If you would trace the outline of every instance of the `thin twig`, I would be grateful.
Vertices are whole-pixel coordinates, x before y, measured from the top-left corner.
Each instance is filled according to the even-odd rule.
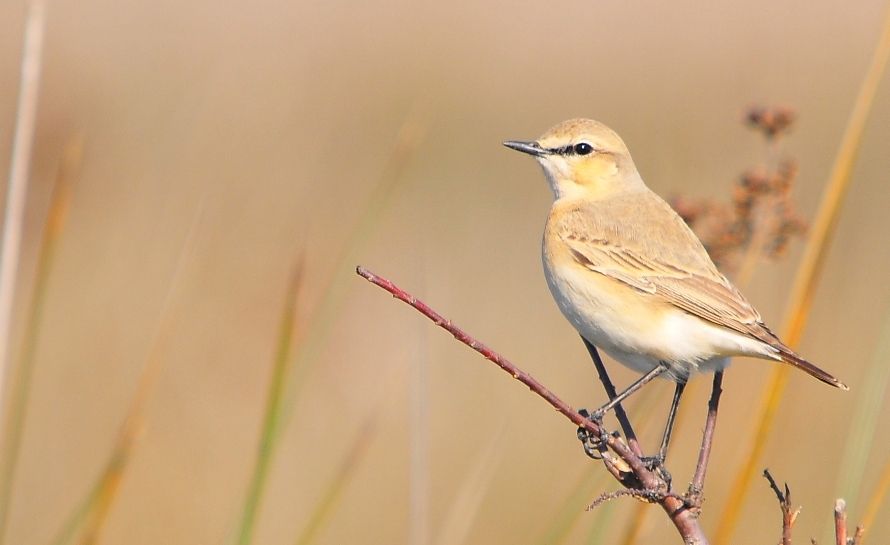
[[[617,392],[612,382],[596,347],[584,338],[581,337],[592,359],[600,380],[605,390],[610,401],[617,397]],[[631,448],[638,457],[643,457],[641,448],[635,432],[627,415],[620,402],[614,407],[615,415],[624,433],[628,443]]]
[[[631,488],[624,488],[615,491],[602,493],[588,505],[587,510],[590,511],[607,502],[623,497],[631,497],[645,503],[659,503],[665,494],[651,491]]]
[[[720,397],[722,393],[722,389],[723,371],[716,371],[714,375],[712,386],[712,391],[708,406],[708,412],[705,427],[703,433],[702,442],[694,475],[689,491],[689,497],[692,498],[694,503],[700,505],[706,473],[711,451],[718,412]]]
[[[793,526],[799,513],[799,509],[793,509],[791,501],[791,493],[787,484],[784,485],[784,492],[778,485],[770,473],[768,469],[764,469],[763,475],[768,481],[779,502],[783,517],[782,528],[782,538],[779,545],[791,545],[792,541],[792,532]]]
[[[574,424],[585,429],[596,437],[600,437],[628,468],[639,489],[645,494],[659,494],[657,502],[668,515],[686,545],[707,545],[707,540],[697,519],[697,514],[690,510],[683,497],[669,492],[666,483],[658,475],[647,469],[643,462],[620,436],[609,434],[596,423],[584,417],[534,378],[511,362],[448,320],[424,303],[386,279],[376,275],[359,265],[356,270],[357,274],[388,292],[394,297],[406,303],[454,336],[459,341],[465,344],[508,373],[546,401]],[[608,469],[623,485],[627,481],[621,471],[615,466]]]
[[[834,513],[835,527],[835,533],[836,545],[847,545],[847,534],[846,503],[843,499],[837,499],[835,503]]]

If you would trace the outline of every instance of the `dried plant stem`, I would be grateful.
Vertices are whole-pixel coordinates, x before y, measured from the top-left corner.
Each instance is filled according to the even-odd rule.
[[[623,545],[633,545],[637,543],[639,537],[646,517],[649,511],[644,504],[637,504],[634,510],[630,520],[627,525],[624,535],[620,542]]]
[[[862,519],[862,528],[871,529],[890,487],[890,459],[885,464],[878,479],[878,483],[867,504],[864,517]],[[864,538],[856,543],[861,545]]]
[[[135,395],[116,439],[113,450],[102,472],[90,492],[70,516],[51,543],[55,545],[62,545],[72,542],[82,527],[80,542],[84,545],[98,543],[123,481],[124,474],[132,454],[143,432],[145,408],[154,390],[163,368],[162,348],[168,345],[170,337],[176,332],[174,314],[175,306],[188,260],[193,254],[195,236],[203,215],[203,200],[196,212],[182,246],[179,251],[171,280],[160,311],[160,318],[151,343],[151,347],[141,372]]]
[[[65,148],[55,181],[41,241],[39,247],[32,294],[26,312],[24,337],[16,371],[16,378],[11,390],[8,423],[5,431],[2,476],[0,480],[0,536],[4,536],[8,521],[10,499],[18,463],[32,377],[51,272],[53,267],[56,250],[70,202],[73,179],[81,161],[83,143],[80,138],[75,138]]]
[[[591,472],[585,467],[571,491],[561,503],[560,507],[555,515],[548,517],[551,522],[549,526],[535,542],[539,545],[561,545],[565,543],[573,529],[576,525],[580,516],[585,512],[577,507],[590,499],[594,491],[603,488],[606,483],[607,474],[603,472]]]
[[[26,200],[36,120],[45,18],[44,4],[42,0],[34,0],[29,3],[21,59],[21,73],[11,160],[2,231],[2,248],[0,252],[0,415],[5,405],[5,380],[9,372],[9,363],[11,356],[10,344],[13,312]],[[5,538],[0,534],[0,542]]]
[[[754,222],[755,226],[754,232],[746,249],[737,272],[734,276],[734,281],[737,287],[744,287],[750,282],[763,256],[770,241],[770,237],[775,227],[776,220],[769,211],[775,206],[776,197],[771,196],[766,198],[766,202],[762,203],[757,211],[758,219]]]
[[[788,346],[795,347],[801,339],[831,237],[834,232],[840,210],[848,189],[854,164],[871,107],[890,54],[890,8],[884,18],[882,33],[874,52],[844,133],[839,151],[806,245],[803,258],[795,279],[786,322],[782,337]],[[781,396],[787,383],[789,366],[775,366],[767,385],[756,417],[757,427],[752,440],[748,441],[749,452],[729,491],[729,500],[722,515],[715,537],[715,545],[728,545],[731,541],[755,472],[772,429]]]
[[[357,274],[409,305],[455,337],[512,376],[546,401],[574,424],[585,429],[595,437],[601,437],[606,445],[616,454],[628,469],[622,472],[618,464],[606,464],[610,471],[623,485],[631,484],[651,501],[658,503],[667,514],[687,545],[702,545],[707,543],[695,512],[687,506],[683,499],[667,490],[667,485],[660,477],[646,468],[643,462],[619,436],[608,433],[596,423],[584,417],[534,378],[511,362],[455,325],[424,303],[386,279],[376,275],[361,267],[357,267]]]
[[[315,503],[313,512],[309,519],[309,521],[295,541],[296,545],[308,545],[313,542],[319,531],[324,525],[338,503],[339,498],[355,472],[360,466],[377,432],[379,419],[379,410],[375,410],[368,415],[360,426],[356,436],[348,448],[346,455],[336,471],[333,478],[319,501]]]

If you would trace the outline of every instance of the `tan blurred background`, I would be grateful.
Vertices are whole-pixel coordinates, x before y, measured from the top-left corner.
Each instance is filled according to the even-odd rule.
[[[801,161],[796,197],[804,216],[812,217],[877,35],[885,3],[877,0],[796,2],[577,2],[216,2],[48,1],[45,52],[19,304],[24,309],[52,184],[65,144],[82,134],[85,150],[49,287],[6,543],[47,544],[100,474],[137,388],[138,376],[150,353],[189,226],[198,222],[170,303],[171,334],[157,348],[164,366],[102,541],[117,544],[229,543],[235,532],[255,454],[289,270],[300,255],[306,263],[298,330],[311,320],[327,284],[339,275],[343,298],[317,357],[307,367],[274,464],[254,543],[291,543],[306,525],[367,415],[380,411],[369,445],[315,543],[539,543],[571,490],[587,472],[603,472],[583,455],[571,425],[493,366],[350,273],[340,255],[390,161],[399,129],[408,118],[426,135],[407,159],[395,192],[373,221],[356,260],[399,282],[531,372],[576,406],[595,406],[604,400],[581,342],[550,300],[540,269],[539,240],[550,197],[536,164],[500,147],[505,138],[533,138],[561,119],[578,116],[599,118],[623,134],[648,185],[659,193],[726,198],[738,173],[766,158],[763,140],[740,123],[743,110],[754,103],[791,105],[800,119],[784,150]],[[801,351],[852,385],[850,395],[835,391],[795,373],[762,463],[793,487],[795,503],[804,505],[796,539],[824,536],[835,495],[844,429],[852,415],[863,370],[874,355],[880,324],[890,312],[887,173],[890,169],[890,81],[879,92]],[[739,362],[728,374],[702,523],[713,531],[752,427],[750,415],[769,370],[762,362]],[[0,2],[0,172],[8,172],[26,2]],[[762,265],[746,291],[770,323],[780,326],[801,242],[781,262]],[[774,498],[758,477],[743,515],[737,543],[776,542],[781,518]],[[668,465],[682,488],[690,477],[705,409],[706,377],[687,400],[691,418],[680,431]],[[675,543],[665,517],[652,508],[639,543]],[[610,544],[622,533],[635,504],[627,499],[610,511]],[[870,460],[875,472],[887,460],[890,429],[881,425]],[[586,543],[596,512],[581,514],[568,543]],[[644,441],[653,449],[668,401],[662,397]],[[871,531],[874,544],[890,531],[883,519]],[[855,503],[861,509],[871,489],[869,479]],[[633,377],[612,365],[619,383]]]

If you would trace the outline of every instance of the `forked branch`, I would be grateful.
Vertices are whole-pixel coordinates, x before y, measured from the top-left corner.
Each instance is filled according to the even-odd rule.
[[[792,532],[793,526],[801,509],[794,509],[791,502],[791,493],[787,484],[784,485],[784,490],[780,488],[770,473],[768,469],[764,469],[763,475],[768,481],[779,502],[782,515],[782,537],[779,545],[791,545],[792,541]]]

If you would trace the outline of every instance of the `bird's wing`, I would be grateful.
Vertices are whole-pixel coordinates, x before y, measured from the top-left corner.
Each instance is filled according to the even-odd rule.
[[[612,203],[608,209],[591,210],[589,206],[582,206],[563,214],[557,229],[557,234],[578,264],[593,272],[604,275],[658,298],[688,313],[715,324],[771,344],[778,340],[763,324],[761,316],[736,288],[715,267],[698,239],[666,203],[659,199],[648,206],[637,204],[634,217],[625,216],[620,202]]]

